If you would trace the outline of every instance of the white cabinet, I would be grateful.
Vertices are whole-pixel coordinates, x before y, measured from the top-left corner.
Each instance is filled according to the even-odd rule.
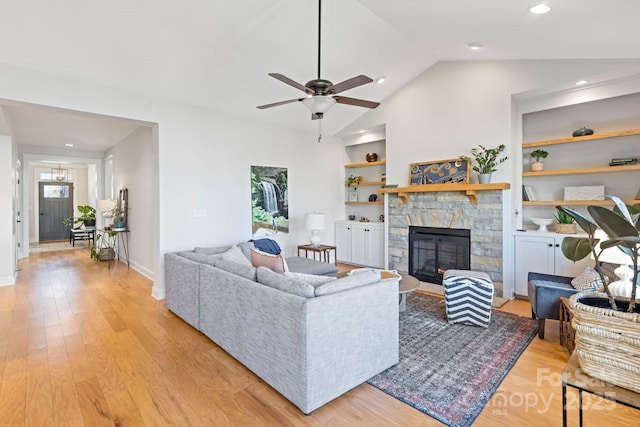
[[[338,261],[351,264],[381,268],[384,268],[384,227],[382,223],[362,222],[348,222],[340,221],[335,223],[335,240],[337,248]]]
[[[521,296],[527,296],[528,292],[527,285],[529,272],[533,272],[574,277],[583,272],[586,267],[593,266],[594,262],[588,257],[587,258],[575,263],[564,256],[561,249],[562,240],[569,235],[562,235],[551,233],[547,234],[543,233],[527,232],[520,235],[515,235],[515,294]]]

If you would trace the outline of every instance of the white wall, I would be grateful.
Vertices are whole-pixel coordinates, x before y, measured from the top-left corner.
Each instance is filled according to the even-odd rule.
[[[151,155],[158,157],[157,178],[152,176],[150,184],[157,193],[157,205],[145,220],[153,225],[153,241],[143,242],[153,248],[152,265],[140,265],[154,274],[153,296],[164,298],[163,268],[162,259],[165,252],[203,246],[233,243],[251,238],[250,210],[250,165],[260,165],[287,167],[289,174],[290,233],[276,236],[286,255],[294,255],[296,245],[308,241],[308,233],[304,228],[304,213],[312,211],[326,212],[328,228],[335,218],[344,218],[343,181],[343,148],[338,138],[325,136],[319,144],[316,135],[310,132],[295,131],[261,123],[251,123],[239,117],[206,109],[64,79],[0,64],[0,98],[139,120],[157,124],[152,133]],[[208,216],[193,218],[193,209],[206,209]],[[333,233],[327,232],[322,239],[333,243]],[[0,241],[7,235],[1,231]]]
[[[4,135],[0,135],[0,244],[0,286],[15,284],[14,268],[15,264],[14,250],[15,238],[13,218],[13,197],[15,185],[13,170],[15,155],[13,151],[13,145],[12,138]]]

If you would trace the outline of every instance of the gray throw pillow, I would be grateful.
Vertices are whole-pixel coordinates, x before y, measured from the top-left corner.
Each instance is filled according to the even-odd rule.
[[[368,270],[366,271],[360,271],[355,274],[348,275],[342,278],[322,284],[315,289],[315,296],[327,295],[332,293],[339,292],[374,283],[379,282],[381,278],[380,270]]]
[[[217,259],[215,263],[215,267],[245,278],[256,282],[257,274],[256,268],[223,259]]]
[[[251,262],[245,256],[242,251],[238,246],[234,245],[225,252],[219,256],[224,260],[233,262],[249,266],[252,266]]]
[[[286,292],[303,297],[310,298],[315,296],[315,288],[311,285],[275,272],[268,268],[262,266],[257,268],[257,278],[258,282],[264,285]]]

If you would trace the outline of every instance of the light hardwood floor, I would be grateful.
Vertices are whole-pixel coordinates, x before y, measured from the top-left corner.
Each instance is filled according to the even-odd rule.
[[[307,416],[209,340],[167,310],[163,301],[156,301],[150,295],[152,282],[118,262],[109,270],[106,263],[91,262],[87,249],[55,252],[33,253],[28,259],[20,261],[20,270],[16,286],[0,287],[0,426],[153,426],[157,425],[210,426],[436,426],[440,423],[369,385],[363,384]],[[559,376],[569,355],[558,343],[557,322],[548,322],[545,340],[534,339],[476,421],[475,426],[561,426],[561,388]],[[591,408],[585,412],[585,424],[595,426],[637,426],[640,413],[624,407],[596,401],[585,395],[585,401]],[[529,317],[530,309],[526,300],[506,303],[503,310]],[[570,426],[577,426],[577,410],[570,410]],[[575,408],[575,393],[569,403]]]

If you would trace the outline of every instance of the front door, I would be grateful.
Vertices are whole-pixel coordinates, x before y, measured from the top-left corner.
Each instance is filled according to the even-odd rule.
[[[65,240],[69,238],[69,229],[63,224],[63,220],[69,217],[73,214],[73,184],[64,182],[60,183],[52,182],[39,182],[39,241]]]

